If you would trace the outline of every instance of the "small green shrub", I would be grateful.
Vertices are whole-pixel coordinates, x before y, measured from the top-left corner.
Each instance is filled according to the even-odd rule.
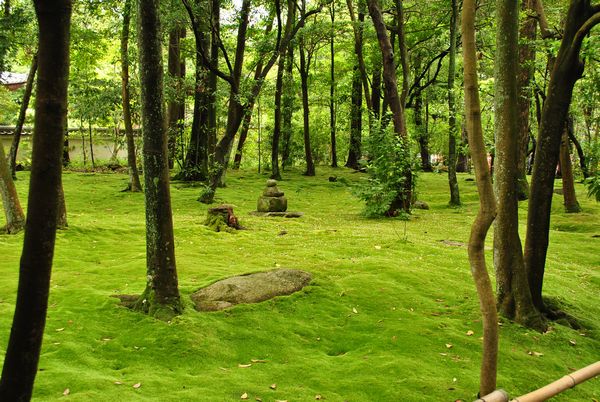
[[[587,188],[588,192],[588,197],[591,198],[595,198],[596,202],[600,202],[600,173],[596,173],[595,175],[586,179],[585,184]]]
[[[365,216],[370,217],[389,215],[397,213],[401,216],[406,217],[406,211],[391,211],[393,205],[399,200],[404,201],[405,197],[410,197],[405,190],[406,172],[412,171],[410,150],[402,140],[395,135],[391,128],[382,129],[377,127],[373,131],[365,144],[369,158],[367,164],[367,169],[370,176],[368,180],[355,187],[355,195],[366,203],[365,208],[363,212]],[[414,191],[415,179],[414,172],[412,173],[411,186]]]

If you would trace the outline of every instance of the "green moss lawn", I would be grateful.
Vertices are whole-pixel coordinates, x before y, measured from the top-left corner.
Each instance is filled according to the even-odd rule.
[[[143,195],[119,192],[126,186],[126,175],[65,172],[64,181],[70,228],[58,233],[46,330],[34,395],[36,401],[236,401],[247,395],[248,400],[277,401],[437,401],[474,400],[477,392],[482,330],[477,299],[464,248],[477,205],[474,183],[458,176],[464,208],[449,209],[446,175],[420,174],[419,197],[431,205],[430,211],[416,210],[408,223],[397,219],[366,219],[360,215],[362,205],[342,182],[328,182],[328,175],[344,176],[351,184],[365,177],[345,170],[319,169],[317,177],[309,178],[292,171],[278,185],[288,198],[289,210],[305,212],[301,219],[263,218],[250,215],[268,176],[246,171],[228,173],[228,188],[218,190],[217,200],[235,205],[235,213],[247,229],[234,234],[212,232],[202,225],[208,207],[195,201],[200,189],[173,182],[172,190],[177,262],[185,313],[171,322],[161,322],[120,307],[114,294],[141,293],[145,284],[145,248]],[[498,384],[513,396],[527,392],[600,359],[600,205],[586,198],[580,184],[577,188],[583,214],[564,214],[560,197],[555,198],[545,292],[586,327],[580,331],[554,324],[549,332],[542,335],[504,320],[501,328]],[[196,289],[228,276],[276,268],[285,267],[307,270],[315,276],[312,284],[299,293],[253,305],[242,305],[223,312],[197,313],[188,297]],[[5,353],[13,313],[23,235],[0,237],[0,357]],[[591,401],[600,399],[600,378],[563,393],[556,401]],[[22,203],[26,205],[27,173],[19,173],[18,185]],[[521,203],[522,218],[527,206]]]

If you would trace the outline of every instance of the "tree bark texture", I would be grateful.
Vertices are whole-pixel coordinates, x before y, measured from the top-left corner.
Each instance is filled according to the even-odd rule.
[[[573,170],[570,155],[568,130],[569,132],[568,122],[566,122],[561,142],[559,158],[561,173],[563,195],[565,211],[568,213],[578,213],[582,211],[577,199],[575,191]]]
[[[45,324],[56,232],[58,196],[62,166],[62,151],[67,109],[67,96],[69,65],[69,46],[71,7],[71,0],[36,1],[34,5],[38,23],[38,76],[37,80],[32,158],[26,227],[20,264],[19,280],[15,312],[0,383],[0,401],[30,401],[38,364]]]
[[[337,158],[336,129],[335,91],[336,82],[335,77],[335,50],[334,46],[335,30],[335,2],[332,2],[330,6],[331,27],[330,46],[330,97],[329,101],[330,117],[330,133],[331,155],[331,167],[335,168],[338,167]]]
[[[185,37],[185,28],[180,26],[175,26],[169,33],[168,58],[168,72],[174,84],[176,96],[168,101],[167,110],[168,132],[169,167],[173,169],[176,157],[177,140],[182,137],[184,126],[183,122],[185,118],[185,99],[180,95],[183,91],[183,81],[185,77],[185,63],[182,59],[181,50],[181,39]]]
[[[131,6],[131,0],[125,0],[123,11],[123,23],[121,37],[121,82],[122,100],[123,116],[127,145],[127,153],[129,176],[129,182],[126,190],[133,192],[139,192],[143,190],[140,182],[135,145],[131,113],[130,91],[129,84],[129,53],[128,49],[130,28]]]
[[[456,66],[456,53],[458,9],[457,0],[451,0],[450,33],[449,65],[448,68],[448,94],[447,94],[449,114],[448,125],[449,129],[448,142],[449,140],[448,159],[448,180],[450,191],[450,197],[449,206],[457,206],[461,205],[460,195],[456,172],[457,157],[456,144],[457,127],[456,120],[456,99],[454,87]]]
[[[495,390],[496,386],[498,343],[498,318],[492,285],[487,270],[485,256],[485,239],[488,231],[496,215],[496,206],[483,136],[477,74],[477,61],[475,39],[475,28],[476,0],[464,0],[462,12],[462,30],[465,106],[465,115],[472,159],[474,164],[480,207],[475,220],[472,225],[468,249],[470,266],[478,294],[483,326],[483,353],[480,374],[479,395],[486,395]]]
[[[368,0],[368,7],[369,13],[373,21],[379,44],[382,55],[383,75],[385,98],[392,114],[392,119],[395,133],[403,143],[404,147],[408,147],[408,142],[406,125],[404,113],[404,107],[398,94],[393,47],[387,34],[387,30],[378,0]],[[403,174],[405,179],[399,199],[394,201],[391,207],[391,210],[401,208],[406,212],[410,211],[412,194],[412,173],[409,168]]]
[[[139,0],[139,16],[138,31],[140,58],[140,75],[142,91],[142,113],[144,176],[146,212],[146,244],[147,284],[144,292],[136,304],[136,308],[158,318],[167,319],[182,312],[183,306],[180,299],[175,259],[171,203],[170,199],[167,136],[163,96],[163,69],[158,6],[158,0]]]
[[[544,310],[542,291],[546,257],[549,240],[550,216],[555,173],[564,126],[570,104],[575,83],[582,76],[584,65],[579,55],[583,40],[594,26],[600,23],[600,11],[590,5],[589,0],[571,0],[565,23],[562,41],[552,71],[546,97],[542,111],[531,183],[527,224],[527,232],[524,253],[530,288],[535,306],[540,310]]]
[[[497,202],[497,213],[494,230],[494,264],[496,273],[498,308],[501,314],[526,326],[541,330],[546,328],[532,302],[527,280],[518,228],[518,212],[517,183],[519,178],[518,163],[519,152],[518,105],[517,79],[518,67],[514,60],[518,60],[518,4],[512,0],[499,0],[496,4],[496,18],[497,22],[496,43],[495,80],[495,170],[494,182]]]
[[[37,57],[37,53],[35,53],[32,60],[24,91],[23,98],[21,102],[20,109],[11,146],[9,153],[9,166],[10,172],[14,180],[16,180],[16,160],[23,127],[26,119],[26,112],[28,108],[33,90],[34,83],[38,65]]]
[[[293,71],[294,57],[294,48],[292,43],[289,44],[286,55],[285,71],[283,83],[282,106],[282,153],[281,157],[282,161],[282,171],[291,164],[290,156],[290,152],[292,137],[292,121],[295,98],[293,93],[294,83]]]
[[[25,222],[25,217],[19,201],[18,195],[9,168],[6,158],[3,146],[0,143],[0,193],[2,200],[3,207],[6,219],[6,226],[0,229],[0,233],[4,232],[8,234],[16,234],[24,228]]]
[[[519,32],[519,52],[518,56],[519,64],[517,80],[518,90],[518,119],[519,138],[517,166],[518,170],[517,195],[519,200],[526,200],[529,196],[529,185],[527,181],[527,163],[526,165],[528,147],[531,129],[530,119],[531,99],[532,95],[531,84],[535,62],[535,48],[533,43],[536,37],[536,30],[537,20],[531,16],[526,15],[524,20],[521,22]],[[536,0],[521,0],[521,9],[526,12],[534,10],[534,4]]]
[[[362,155],[361,147],[362,139],[362,89],[359,69],[358,68],[357,63],[355,63],[352,82],[350,125],[350,136],[348,157],[345,166],[357,170],[360,168],[359,161]]]
[[[308,85],[309,73],[309,66],[307,62],[306,52],[303,40],[301,38],[299,42],[300,64],[301,90],[302,94],[303,116],[303,133],[305,157],[306,169],[303,175],[310,176],[315,176],[315,169],[310,140],[310,117]]]

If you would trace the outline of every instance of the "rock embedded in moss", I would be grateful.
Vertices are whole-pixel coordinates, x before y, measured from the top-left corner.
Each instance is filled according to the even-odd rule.
[[[304,271],[293,269],[279,269],[270,271],[236,276],[219,281],[197,291],[190,296],[197,311],[219,311],[239,304],[256,303],[283,295],[289,295],[300,290],[310,283],[313,275]]]

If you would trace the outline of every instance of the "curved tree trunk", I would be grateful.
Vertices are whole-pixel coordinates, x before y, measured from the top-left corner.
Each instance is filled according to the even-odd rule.
[[[37,70],[38,64],[36,52],[33,57],[29,72],[19,113],[11,146],[9,153],[9,168],[13,179],[16,180],[16,159],[21,136],[26,117],[26,112],[28,108],[33,90],[34,80]]]
[[[25,222],[25,217],[19,201],[18,195],[11,175],[9,169],[3,146],[0,142],[0,192],[6,220],[6,226],[0,228],[0,232],[5,232],[9,234],[16,234],[24,228]]]
[[[580,143],[575,135],[574,129],[573,118],[570,114],[567,121],[567,133],[570,140],[575,147],[578,155],[580,167],[584,180],[591,176],[590,175],[589,170],[584,152]],[[591,144],[591,138],[589,142]]]
[[[457,0],[451,0],[452,6],[450,25],[450,44],[449,55],[448,78],[448,100],[449,116],[448,125],[449,129],[448,170],[448,179],[450,191],[450,197],[449,206],[457,206],[461,205],[459,188],[456,173],[457,156],[456,147],[456,137],[457,133],[456,116],[456,104],[454,87],[456,63],[457,19],[458,21],[458,7]]]
[[[535,306],[540,310],[546,310],[542,298],[542,290],[546,256],[549,240],[550,216],[556,166],[565,122],[570,104],[575,83],[582,76],[584,65],[579,55],[583,40],[594,26],[600,23],[600,11],[590,5],[589,0],[571,0],[565,23],[565,27],[561,44],[552,71],[546,99],[543,106],[531,183],[526,237],[524,253],[531,292]]]
[[[483,137],[477,73],[477,63],[475,39],[475,20],[476,4],[475,0],[464,0],[462,14],[462,30],[465,104],[465,114],[471,152],[475,170],[480,206],[477,216],[471,228],[468,251],[471,270],[478,294],[483,326],[483,353],[480,374],[479,395],[486,395],[495,390],[496,384],[498,341],[498,318],[492,285],[487,270],[485,256],[485,239],[496,213],[496,205]]]
[[[306,58],[306,54],[302,39],[299,43],[300,61],[300,66],[301,86],[302,94],[303,116],[303,132],[305,156],[306,168],[304,175],[309,176],[315,176],[315,169],[310,140],[310,114],[308,92],[308,81],[309,73]]]
[[[147,284],[145,290],[134,307],[139,310],[161,319],[169,319],[183,311],[179,293],[175,259],[171,202],[170,198],[167,137],[163,96],[163,74],[162,53],[159,20],[158,0],[140,0],[138,8],[140,21],[138,25],[138,35],[140,55],[140,75],[142,91],[142,125],[144,140],[143,150],[146,212],[146,250]]]
[[[495,135],[496,139],[495,154],[495,178],[494,182],[497,201],[497,215],[494,230],[494,264],[496,272],[498,307],[501,314],[524,325],[540,330],[546,329],[541,317],[533,305],[528,285],[518,228],[518,200],[517,195],[519,144],[518,116],[517,65],[514,61],[518,59],[518,4],[512,0],[498,0],[496,18],[497,19],[495,77]]]
[[[121,37],[121,82],[123,115],[127,145],[127,153],[129,173],[129,182],[126,191],[137,192],[142,191],[138,170],[131,114],[129,80],[129,54],[128,49],[130,26],[131,4],[131,0],[125,0],[123,12],[123,23]]]
[[[16,307],[0,383],[0,401],[30,401],[38,364],[46,318],[56,231],[58,196],[62,165],[62,151],[67,109],[67,96],[69,65],[69,45],[71,0],[36,0],[34,4],[39,26],[38,68],[31,172],[27,219],[21,259]]]

